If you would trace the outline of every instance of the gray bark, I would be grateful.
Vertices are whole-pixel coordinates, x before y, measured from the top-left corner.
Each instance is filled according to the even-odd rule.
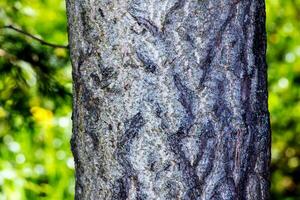
[[[74,155],[76,172],[76,199],[143,199],[226,200],[237,199],[258,200],[269,199],[270,132],[267,99],[265,16],[264,0],[98,0],[67,0],[70,48],[73,68],[74,90],[72,151]]]

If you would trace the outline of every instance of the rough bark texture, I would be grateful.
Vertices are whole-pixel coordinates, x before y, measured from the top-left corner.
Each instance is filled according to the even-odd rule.
[[[70,45],[73,68],[74,90],[73,135],[71,142],[76,170],[76,199],[130,199],[144,200],[153,199],[230,200],[236,199],[259,200],[268,199],[269,193],[270,129],[267,102],[267,93],[265,53],[266,49],[264,0],[67,0]]]

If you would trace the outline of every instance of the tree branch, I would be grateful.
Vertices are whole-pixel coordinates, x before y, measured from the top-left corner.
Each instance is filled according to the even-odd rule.
[[[69,49],[69,46],[67,45],[61,45],[50,43],[39,38],[29,33],[24,31],[24,30],[17,28],[12,25],[7,25],[2,27],[4,29],[10,29],[22,34],[35,40],[36,40],[42,44],[45,45],[56,48],[62,48]]]

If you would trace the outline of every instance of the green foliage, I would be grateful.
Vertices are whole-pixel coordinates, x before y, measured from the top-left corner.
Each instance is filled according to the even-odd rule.
[[[74,199],[74,176],[73,161],[69,145],[71,130],[71,69],[67,49],[53,48],[41,45],[40,43],[8,29],[0,29],[0,174],[0,199]],[[272,200],[296,200],[300,195],[300,122],[300,62],[300,0],[267,0],[268,59],[269,71],[269,103],[273,136],[272,159]],[[67,44],[65,5],[64,0],[0,0],[0,26],[12,24],[40,37],[52,43]]]
[[[65,49],[47,47],[10,29],[0,29],[0,36],[0,155],[0,199],[16,200],[27,199],[72,199],[74,195],[74,174],[73,159],[70,151],[69,140],[71,133],[71,69],[67,50]],[[0,0],[0,26],[11,24],[53,43],[62,44],[67,44],[65,6],[62,0]]]
[[[300,195],[300,159],[299,161],[300,152],[300,76],[300,0],[267,0],[267,19],[268,41],[268,57],[267,55],[269,70],[269,107],[271,115],[272,133],[273,135],[272,140],[272,199],[277,200],[277,199],[294,200],[299,199]]]

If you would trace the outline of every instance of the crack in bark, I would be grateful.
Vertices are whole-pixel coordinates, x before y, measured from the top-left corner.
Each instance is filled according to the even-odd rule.
[[[130,147],[132,142],[137,136],[141,128],[145,125],[145,121],[141,113],[142,112],[139,112],[136,114],[130,119],[125,122],[125,128],[127,125],[127,127],[124,133],[119,140],[117,149],[115,154],[124,170],[123,175],[123,177],[118,179],[115,184],[114,189],[119,192],[117,192],[113,193],[120,199],[127,199],[129,195],[129,186],[131,182],[131,177],[136,177],[136,173],[133,167],[128,158],[128,156],[130,153]],[[140,194],[139,190],[138,192],[137,190],[137,198],[139,198]],[[117,199],[119,199],[114,197],[113,196],[112,200]],[[137,184],[137,188],[139,189],[139,187]]]
[[[184,85],[183,85],[181,80],[178,74],[174,74],[173,77],[174,79],[174,83],[176,87],[179,92],[179,101],[184,108],[186,112],[187,115],[184,121],[185,125],[181,125],[183,126],[180,131],[187,133],[191,126],[195,118],[195,117],[192,111],[193,98],[193,94],[191,90],[189,89]]]
[[[173,13],[178,10],[184,7],[184,6],[186,2],[186,0],[179,0],[169,9],[170,10],[166,13],[165,18],[162,24],[162,33],[165,33],[166,28],[166,24],[167,25],[171,23],[170,18]]]
[[[179,101],[184,108],[186,112],[187,116],[182,120],[183,122],[178,130],[175,134],[170,135],[168,140],[171,149],[178,158],[180,160],[179,165],[182,172],[184,180],[187,185],[188,189],[184,195],[184,199],[199,199],[201,195],[201,184],[197,175],[196,170],[196,166],[191,164],[190,160],[186,156],[182,148],[182,139],[188,135],[190,129],[194,122],[195,117],[192,111],[192,104],[193,102],[192,91],[187,88],[182,82],[178,74],[173,75],[174,80],[174,84],[179,92]]]
[[[138,51],[137,50],[136,54],[138,58],[143,64],[145,68],[146,72],[148,72],[155,73],[157,70],[158,66],[148,57],[142,53]]]
[[[204,88],[204,83],[208,78],[208,77],[212,63],[217,52],[217,49],[221,44],[224,33],[227,29],[227,28],[232,21],[232,19],[236,16],[237,8],[236,9],[237,3],[233,3],[230,7],[229,15],[227,17],[216,33],[213,39],[212,39],[208,49],[207,50],[207,54],[202,62],[199,63],[201,63],[200,66],[203,70],[203,73],[201,77],[199,83],[198,88],[201,92]]]
[[[135,20],[139,25],[144,27],[155,37],[161,37],[161,33],[159,29],[154,23],[147,19],[143,17],[133,15],[130,11],[129,13]]]

